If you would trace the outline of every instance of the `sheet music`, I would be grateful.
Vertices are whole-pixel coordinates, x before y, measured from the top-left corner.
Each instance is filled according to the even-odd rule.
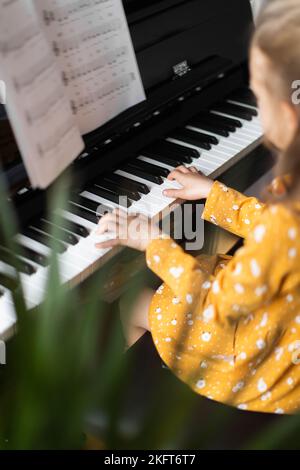
[[[38,18],[31,0],[0,0],[0,79],[5,82],[7,89],[7,109],[25,165],[33,186],[44,188],[50,184],[81,152],[84,146],[71,109],[69,101],[65,94],[64,89],[54,55],[45,37],[41,31]]]
[[[102,125],[126,109],[144,100],[145,95],[129,31],[125,14],[121,0],[34,0],[35,5],[54,52],[59,62],[66,91],[70,99],[75,116],[82,134],[87,133]]]

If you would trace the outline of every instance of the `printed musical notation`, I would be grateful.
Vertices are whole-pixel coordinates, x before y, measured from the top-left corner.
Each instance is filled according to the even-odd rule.
[[[57,0],[34,0],[36,8],[62,72],[62,78],[66,92],[72,104],[72,108],[76,114],[76,118],[82,134],[92,131],[128,108],[144,100],[145,95],[123,7],[121,0]],[[126,87],[119,88],[119,81],[131,73],[135,76],[135,80],[129,80]],[[109,87],[109,94],[98,91]],[[97,95],[96,100],[90,98]]]
[[[84,146],[81,135],[90,132],[104,124],[128,108],[146,99],[123,7],[121,0],[0,0],[0,78],[7,86],[8,112],[26,168],[33,186],[45,188],[80,154]]]
[[[84,146],[61,80],[61,76],[51,49],[45,37],[40,29],[37,16],[30,0],[0,0],[0,78],[5,81],[7,88],[7,109],[25,165],[33,186],[44,187],[48,186],[79,154]]]

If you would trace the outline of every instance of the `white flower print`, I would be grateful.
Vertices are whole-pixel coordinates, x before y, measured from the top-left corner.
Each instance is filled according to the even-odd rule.
[[[287,302],[289,303],[293,302],[294,298],[292,294],[288,294],[286,297]]]
[[[239,206],[236,204],[235,203],[232,207],[232,208],[234,211],[238,211],[239,210]]]
[[[255,259],[252,259],[250,262],[250,266],[251,272],[254,277],[259,277],[261,273],[261,269],[258,263]]]
[[[170,274],[176,279],[177,279],[183,274],[184,270],[185,269],[181,266],[177,267],[173,267],[169,269]]]
[[[154,255],[153,258],[156,263],[159,263],[161,260],[160,256],[158,255]]]
[[[266,232],[266,228],[263,224],[259,225],[254,229],[254,238],[257,243],[261,243],[264,237]]]
[[[289,377],[287,380],[287,384],[290,386],[294,384],[294,381],[292,377]]]
[[[297,233],[297,232],[296,228],[293,227],[288,230],[288,235],[291,240],[292,240],[296,239]]]
[[[187,324],[190,326],[192,326],[194,324],[193,320],[188,320]]]
[[[226,218],[226,220],[230,225],[232,223],[232,219],[230,218]]]
[[[197,384],[196,382],[196,386],[198,389],[202,389],[205,388],[206,384],[205,380],[201,379],[202,380],[198,380]]]
[[[260,323],[260,327],[262,328],[266,326],[268,322],[268,314],[266,311],[263,315],[262,319]]]
[[[247,410],[248,408],[247,404],[239,404],[237,407],[238,409],[243,410]]]
[[[209,342],[211,340],[211,336],[212,336],[210,332],[203,332],[201,336],[202,341],[207,342]]]
[[[161,313],[161,308],[158,308],[154,311],[157,313]]]
[[[244,222],[246,225],[250,225],[250,223],[251,223],[249,219],[245,219]]]
[[[209,289],[211,286],[211,282],[207,281],[205,281],[202,285],[203,289]]]
[[[244,352],[242,352],[237,356],[237,360],[246,360],[247,356],[248,355]]]
[[[288,255],[290,259],[291,257],[291,259],[296,257],[297,253],[297,252],[296,248],[290,248],[288,251]]]
[[[220,288],[219,283],[216,279],[213,283],[212,290],[214,294],[218,294],[220,292]]]
[[[171,321],[171,324],[174,326],[178,325],[177,324],[177,319],[176,321],[175,319]]]
[[[243,294],[245,290],[242,284],[238,283],[234,285],[235,291],[239,294]]]
[[[193,295],[191,294],[187,294],[186,296],[186,300],[188,304],[192,304],[193,302]]]
[[[263,393],[266,392],[267,388],[267,385],[263,378],[260,378],[258,382],[257,387],[258,391]]]
[[[200,368],[206,369],[208,366],[208,365],[206,361],[202,361],[200,365]]]
[[[262,208],[262,206],[258,203],[256,204],[255,205],[255,209],[259,209],[258,210]]]
[[[171,342],[172,340],[172,338],[168,337],[166,339],[165,337],[165,342]]]
[[[261,286],[260,286],[255,289],[255,293],[257,297],[258,295],[258,297],[263,295],[267,290],[267,286],[265,285]]]
[[[300,315],[299,315],[295,317],[295,322],[298,324],[300,324]]]
[[[175,305],[180,303],[180,299],[176,297],[175,296],[172,300],[172,303]]]
[[[256,342],[256,344],[257,348],[261,350],[265,348],[266,346],[266,342],[262,339],[258,339]]]
[[[270,391],[268,391],[268,392],[262,395],[261,398],[262,401],[265,401],[271,398],[272,395]]]
[[[284,410],[281,408],[277,408],[275,411],[276,414],[284,414]]]
[[[213,319],[215,314],[214,306],[213,305],[209,305],[203,312],[203,317],[205,321],[209,321]]]
[[[242,263],[238,262],[240,263],[237,263],[237,264],[234,271],[233,270],[233,275],[237,276],[241,274],[242,270]]]
[[[160,314],[158,315],[157,316],[157,320],[160,320],[158,321],[162,320],[162,315]]]

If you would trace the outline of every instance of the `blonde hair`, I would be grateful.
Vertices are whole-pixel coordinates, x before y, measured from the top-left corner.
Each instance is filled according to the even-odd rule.
[[[256,28],[252,40],[251,47],[258,47],[267,57],[271,62],[274,73],[274,77],[273,90],[285,100],[287,100],[294,106],[297,111],[298,117],[298,130],[294,140],[289,147],[283,154],[279,155],[278,162],[275,171],[277,176],[292,175],[290,183],[286,190],[286,194],[281,197],[289,204],[299,198],[300,192],[300,106],[293,104],[292,96],[295,91],[292,86],[295,81],[300,79],[300,0],[271,0],[261,12],[257,19]]]

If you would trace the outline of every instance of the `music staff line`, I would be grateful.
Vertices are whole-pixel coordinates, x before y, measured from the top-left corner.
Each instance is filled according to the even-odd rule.
[[[102,87],[95,91],[88,94],[83,98],[80,98],[76,100],[72,100],[72,105],[73,113],[76,114],[80,108],[82,108],[111,96],[129,86],[132,82],[136,80],[136,76],[132,71],[123,75],[117,79],[113,80],[108,84]]]
[[[22,75],[14,78],[14,84],[16,91],[20,92],[24,88],[33,86],[35,82],[39,80],[44,74],[48,75],[55,66],[52,55],[47,55],[34,65],[31,69],[26,72],[23,72]]]
[[[111,66],[115,64],[118,60],[127,56],[128,52],[128,46],[123,46],[113,51],[111,51],[95,60],[89,62],[79,67],[73,69],[68,72],[63,72],[63,80],[66,86],[72,81],[98,71],[105,67],[106,65]]]
[[[75,14],[92,8],[96,6],[96,7],[106,3],[110,3],[112,0],[79,0],[75,2],[70,2],[69,5],[55,9],[51,10],[44,10],[43,15],[44,21],[47,26],[54,22],[60,22],[65,21],[69,19]]]
[[[62,53],[66,53],[84,46],[86,42],[106,35],[110,33],[118,31],[122,28],[121,20],[117,19],[112,21],[104,23],[99,26],[83,32],[67,39],[53,42],[53,49],[56,56],[58,56]]]
[[[59,102],[65,98],[63,88],[58,88],[60,89],[55,88],[47,97],[44,101],[39,103],[36,107],[26,111],[26,115],[28,123],[32,125],[36,122],[41,120],[46,117]]]
[[[44,157],[47,153],[52,152],[59,148],[63,140],[67,137],[69,133],[73,131],[77,131],[75,123],[73,119],[69,119],[64,121],[64,123],[57,128],[52,133],[48,138],[49,139],[44,140],[42,144],[40,142],[38,145],[38,151],[41,157]]]
[[[25,28],[20,33],[11,36],[4,40],[0,40],[0,52],[4,57],[11,53],[21,50],[28,45],[28,43],[40,35],[40,31],[37,25],[33,22]]]

